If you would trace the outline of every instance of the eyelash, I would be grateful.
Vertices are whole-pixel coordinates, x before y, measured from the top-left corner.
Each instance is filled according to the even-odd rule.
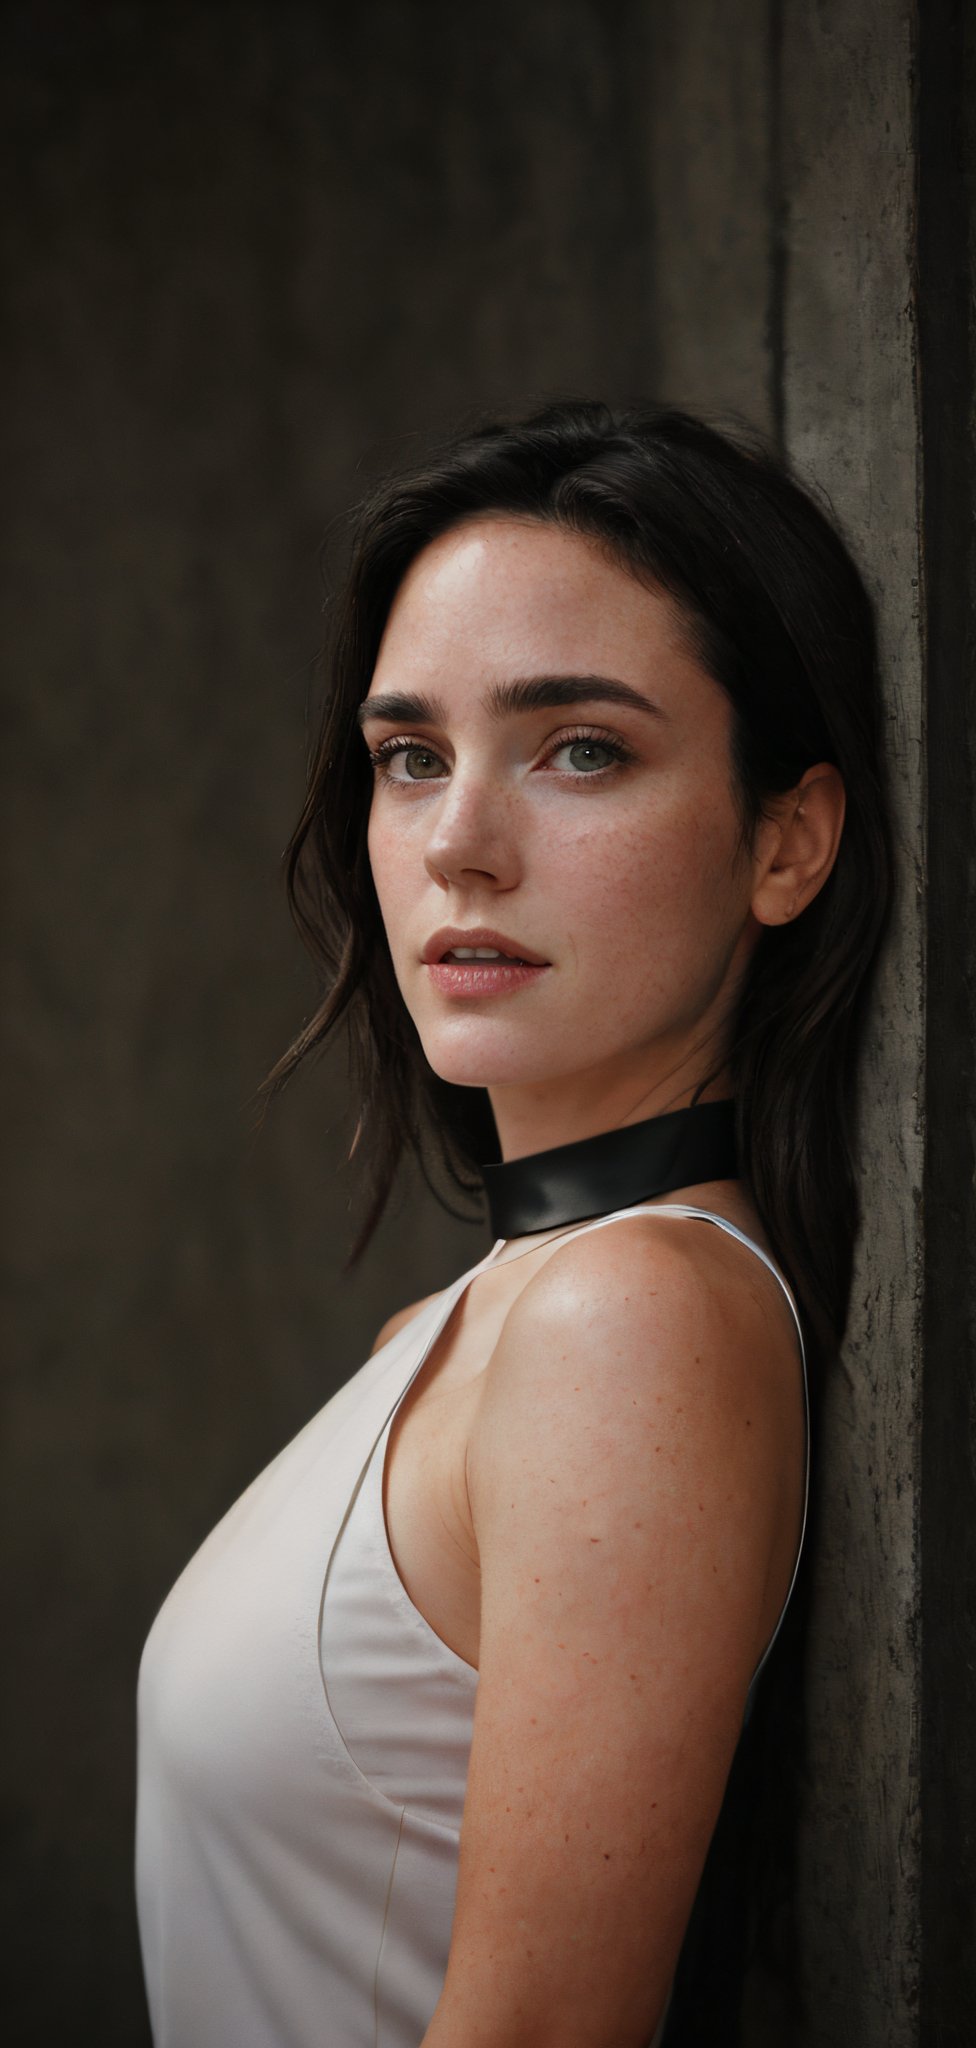
[[[614,757],[612,765],[584,772],[570,773],[568,778],[577,782],[602,782],[604,778],[615,773],[617,767],[631,763],[636,757],[631,748],[613,735],[591,727],[578,727],[560,735],[543,758],[547,761],[567,746],[589,742],[597,744]],[[396,755],[417,749],[441,758],[429,743],[407,736],[398,736],[384,741],[375,749],[369,749],[369,763],[380,772],[381,778],[392,784],[395,780],[387,771],[386,764]],[[423,787],[424,781],[435,782],[443,778],[432,777],[415,779],[397,778],[397,783],[407,787]]]

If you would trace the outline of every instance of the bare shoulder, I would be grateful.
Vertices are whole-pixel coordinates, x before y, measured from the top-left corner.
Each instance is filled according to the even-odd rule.
[[[373,1356],[387,1344],[395,1335],[436,1298],[437,1290],[396,1312],[383,1324],[376,1338],[369,1355]]]
[[[484,1657],[490,1653],[491,1585],[528,1551],[559,1556],[564,1595],[572,1583],[584,1607],[601,1599],[599,1583],[590,1581],[591,1561],[612,1558],[620,1586],[647,1587],[652,1559],[669,1559],[668,1630],[685,1635],[670,1609],[673,1595],[721,1640],[735,1612],[736,1646],[726,1637],[727,1668],[746,1684],[777,1614],[795,1547],[800,1504],[804,1419],[796,1333],[782,1288],[761,1262],[727,1233],[700,1223],[664,1217],[627,1219],[562,1243],[512,1304],[492,1355],[468,1449],[467,1474],[472,1521],[482,1567]],[[720,1590],[726,1604],[721,1628],[709,1602]],[[737,1600],[729,1602],[728,1572],[736,1576]],[[599,1628],[607,1618],[589,1609],[588,1624]]]
[[[743,1653],[748,1660],[763,1634],[771,1603],[764,1595],[780,1525],[792,1543],[803,1436],[802,1380],[793,1318],[780,1284],[756,1256],[725,1232],[685,1218],[631,1217],[563,1243],[523,1288],[510,1309],[490,1361],[468,1455],[469,1499],[484,1581],[491,1575],[493,1547],[507,1551],[515,1531],[532,1547],[546,1536],[569,1562],[577,1557],[580,1502],[603,1505],[602,1540],[618,1545],[623,1571],[639,1576],[649,1530],[661,1549],[681,1551],[675,1584],[696,1573],[697,1539],[737,1549],[742,1582],[750,1586],[755,1606]]]
[[[797,1345],[795,1322],[781,1284],[754,1252],[720,1228],[697,1220],[665,1215],[627,1217],[559,1244],[512,1304],[490,1369],[499,1398],[522,1378],[536,1385],[546,1403],[563,1388],[566,1364],[573,1362],[583,1374],[580,1391],[590,1382],[624,1403],[683,1390],[693,1392],[696,1402],[739,1407],[743,1396],[785,1395],[791,1414],[795,1408]]]

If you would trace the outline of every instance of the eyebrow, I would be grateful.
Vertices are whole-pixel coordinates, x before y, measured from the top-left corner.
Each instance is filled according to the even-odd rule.
[[[490,686],[483,701],[490,717],[496,720],[541,709],[597,701],[635,709],[655,718],[666,719],[663,710],[639,691],[617,679],[596,675],[547,675],[518,678]],[[368,697],[358,706],[357,719],[360,726],[372,719],[403,723],[444,725],[448,722],[442,700],[421,694],[391,692]]]

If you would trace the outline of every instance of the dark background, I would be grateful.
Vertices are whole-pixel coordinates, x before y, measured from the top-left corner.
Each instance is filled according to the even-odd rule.
[[[958,681],[966,606],[926,626],[926,513],[957,594],[972,590],[972,558],[958,552],[971,398],[963,263],[971,156],[962,118],[963,9],[892,4],[613,0],[364,0],[364,4],[78,5],[39,3],[0,13],[3,71],[5,647],[4,1256],[9,1331],[4,1926],[12,1961],[4,2031],[19,2044],[146,2040],[132,1893],[134,1689],[140,1647],[159,1601],[199,1540],[256,1470],[361,1361],[387,1313],[448,1280],[488,1245],[484,1224],[451,1221],[409,1177],[358,1275],[343,1279],[355,1183],[342,1165],[353,1126],[341,1046],[287,1092],[258,1130],[253,1091],[310,1009],[314,983],[287,917],[278,862],[302,797],[307,705],[316,703],[325,537],[338,570],[345,513],[371,477],[462,417],[562,394],[670,397],[764,427],[827,492],[858,550],[881,606],[906,886],[870,1050],[864,1141],[869,1208],[850,1343],[851,1386],[837,1393],[813,1708],[818,1761],[802,1855],[811,2043],[963,2041],[967,1822],[944,1796],[936,1751],[954,1749],[954,1788],[972,1786],[962,1615],[941,1639],[933,1585],[928,1676],[921,1665],[922,1561],[971,1541],[971,1465],[961,1465],[949,1503],[927,1508],[918,1441],[957,1443],[966,1414],[962,1372],[924,1394],[925,1345],[957,1358],[966,1332],[941,1325],[921,1212],[923,1173],[957,1189],[940,1255],[953,1265],[965,1240],[966,1165],[954,1116],[931,1080],[966,1043],[962,1009],[934,1042],[946,1004],[924,979],[928,860],[951,874],[939,902],[947,952],[969,903],[951,856],[968,804]],[[937,1868],[956,1869],[953,1952],[920,1983],[946,1917]],[[924,787],[955,825],[931,855]],[[925,1783],[940,1832],[927,1848]],[[757,1992],[751,2038],[768,2038]]]

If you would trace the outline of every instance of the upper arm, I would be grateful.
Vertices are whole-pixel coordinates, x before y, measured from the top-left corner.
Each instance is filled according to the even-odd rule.
[[[761,1651],[776,1527],[784,1512],[783,1465],[795,1475],[796,1380],[783,1370],[783,1326],[770,1332],[768,1300],[726,1255],[657,1227],[598,1232],[548,1262],[515,1303],[490,1364],[469,1463],[471,1503],[482,1573],[480,1671],[460,1849],[457,1904],[443,2000],[444,2040],[480,2043],[643,2045],[661,2013],[738,1737],[749,1680]]]
[[[396,1312],[383,1324],[368,1355],[373,1356],[402,1328],[435,1298],[435,1292]]]

